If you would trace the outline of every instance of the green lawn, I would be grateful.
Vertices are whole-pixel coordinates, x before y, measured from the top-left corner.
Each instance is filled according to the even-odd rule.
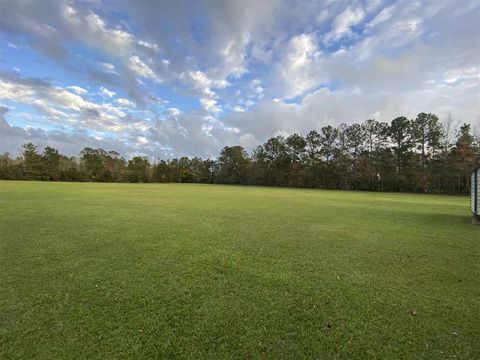
[[[470,225],[469,199],[465,197],[371,193],[210,185],[0,182],[0,359],[43,359],[223,358],[454,359],[480,359],[480,226]]]

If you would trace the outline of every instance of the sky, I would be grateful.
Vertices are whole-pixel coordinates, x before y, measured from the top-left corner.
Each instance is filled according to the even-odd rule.
[[[242,145],[249,151],[273,136],[307,132],[327,125],[350,124],[372,118],[387,122],[400,115],[413,118],[420,112],[433,112],[444,120],[449,112],[459,121],[478,126],[480,117],[480,2],[476,0],[376,1],[172,1],[150,0],[121,1],[0,0],[0,151],[18,155],[23,143],[32,142],[41,147],[49,145],[68,155],[78,154],[85,146],[119,151],[126,158],[142,154],[154,159],[187,156],[216,157],[223,146]]]

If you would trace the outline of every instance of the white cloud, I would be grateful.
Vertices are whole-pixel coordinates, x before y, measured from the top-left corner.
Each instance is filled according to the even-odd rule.
[[[360,7],[353,8],[352,6],[348,6],[344,11],[337,16],[333,22],[332,26],[332,30],[325,35],[324,39],[324,43],[327,44],[331,43],[333,41],[341,39],[343,37],[352,35],[351,27],[360,23],[364,19],[365,15],[365,11]]]
[[[39,59],[47,55],[62,70],[68,69],[68,85],[93,80],[89,87],[62,87],[61,80],[22,79],[17,76],[0,74],[0,96],[11,108],[10,116],[20,114],[11,104],[21,103],[32,109],[36,121],[92,132],[104,141],[113,136],[126,144],[122,149],[174,154],[215,154],[225,144],[255,144],[274,134],[307,131],[325,124],[343,121],[361,121],[373,115],[382,119],[403,114],[414,116],[416,111],[433,111],[441,115],[450,109],[461,121],[473,122],[478,118],[479,64],[478,2],[466,0],[451,2],[426,1],[408,2],[355,1],[299,2],[293,8],[289,2],[281,0],[269,2],[224,2],[212,4],[199,1],[184,7],[172,2],[144,6],[143,2],[124,2],[116,4],[115,10],[103,2],[69,3],[43,2],[41,12],[35,2],[10,2],[8,12],[0,12],[0,34],[8,29],[7,39],[20,48],[38,52]],[[158,87],[145,79],[159,81],[170,90],[160,94],[168,99],[159,100]],[[99,88],[102,99],[81,90]],[[181,105],[198,101],[200,106],[191,110]],[[205,14],[196,19],[192,21],[191,13]],[[142,143],[140,135],[150,142]],[[9,58],[10,68],[16,64]],[[117,93],[127,98],[116,98]]]
[[[127,52],[133,44],[134,38],[130,33],[122,30],[109,28],[106,23],[102,18],[92,11],[82,12],[70,5],[62,5],[61,17],[64,22],[73,36],[85,43],[113,55],[121,54]]]
[[[119,98],[114,101],[120,106],[123,107],[131,107],[135,106],[135,104],[129,100],[124,98]]]
[[[245,65],[245,46],[248,42],[248,38],[244,37],[239,37],[241,38],[232,39],[228,42],[222,50],[222,54],[224,59],[224,66],[228,68],[229,75],[236,77],[238,77],[247,72]]]
[[[54,117],[66,117],[67,115],[66,113],[58,110],[51,106],[48,102],[43,99],[35,99],[37,100],[33,100],[31,104],[39,110],[44,113]]]
[[[430,111],[444,118],[453,108],[455,116],[461,119],[474,119],[478,114],[478,97],[470,90],[476,86],[478,90],[478,79],[466,79],[464,87],[443,87],[439,90],[432,88],[414,89],[400,95],[384,91],[380,91],[373,93],[352,93],[348,91],[333,91],[323,88],[307,95],[300,104],[288,104],[265,100],[257,104],[255,108],[245,112],[230,114],[223,120],[225,124],[239,129],[240,134],[251,134],[257,139],[262,141],[277,134],[305,133],[313,129],[319,129],[323,126],[345,123],[361,122],[373,116],[378,120],[388,122],[397,116],[404,115],[412,119],[422,111]]]
[[[223,111],[217,104],[217,101],[213,99],[205,98],[203,98],[199,100],[199,101],[201,105],[204,109],[205,111],[215,113],[219,113]]]
[[[181,73],[180,76],[181,81],[187,85],[189,89],[195,92],[200,95],[209,97],[210,98],[214,98],[217,96],[214,89],[223,89],[229,86],[229,82],[224,79],[220,79],[216,80],[209,78],[205,72],[199,71],[193,71],[189,70]]]
[[[285,46],[282,52],[282,56],[280,62],[276,64],[272,73],[272,82],[276,83],[274,92],[281,97],[289,98],[302,95],[307,91],[316,86],[323,81],[324,77],[321,64],[322,58],[321,52],[317,44],[317,39],[315,34],[301,34],[290,39]]]
[[[329,10],[327,9],[323,9],[316,17],[316,21],[321,24],[322,23],[323,23],[329,19],[331,15]]]
[[[101,67],[105,72],[109,73],[116,74],[116,70],[114,65],[110,63],[100,63]]]
[[[110,98],[114,97],[116,94],[115,92],[111,91],[104,87],[100,87],[100,95],[104,96],[102,97]]]
[[[142,40],[138,40],[140,41],[137,41],[137,44],[141,46],[149,49],[155,51],[153,52],[158,52],[159,50],[159,49],[158,45]]]
[[[236,112],[245,112],[245,108],[244,108],[240,106],[235,106],[234,108],[233,106],[233,111]]]
[[[90,129],[109,129],[113,131],[118,131],[124,128],[123,119],[127,114],[119,108],[109,103],[102,103],[100,104],[87,100],[80,95],[58,86],[54,86],[41,80],[33,78],[24,78],[4,76],[0,75],[0,99],[4,99],[31,106],[48,118],[50,122],[54,122],[59,124],[80,127],[86,127]]]
[[[70,86],[66,88],[72,91],[78,95],[83,95],[88,93],[89,92],[85,89],[81,87],[77,86]]]
[[[143,61],[142,62],[138,56],[132,56],[128,59],[127,63],[127,67],[138,76],[145,78],[157,79],[157,77],[152,69],[146,64]]]
[[[169,108],[167,109],[167,113],[170,117],[171,116],[175,117],[180,115],[181,113],[182,115],[182,111],[177,108],[171,107],[173,108]]]
[[[373,20],[368,23],[368,27],[372,28],[387,21],[392,17],[395,10],[395,6],[389,6],[384,8],[377,14]]]
[[[137,137],[138,142],[140,142],[142,144],[148,144],[150,142],[147,138],[143,136],[138,136],[140,137]]]

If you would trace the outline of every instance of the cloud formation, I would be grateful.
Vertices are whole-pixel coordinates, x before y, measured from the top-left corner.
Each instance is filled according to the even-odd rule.
[[[85,146],[98,146],[121,151],[123,155],[142,154],[153,157],[190,155],[213,156],[225,145],[241,144],[249,149],[270,136],[303,132],[330,124],[359,122],[373,117],[386,122],[399,115],[413,117],[420,111],[436,112],[441,118],[451,111],[461,121],[477,123],[480,116],[480,54],[478,50],[480,6],[476,0],[462,0],[454,2],[373,1],[300,2],[294,6],[288,1],[249,2],[189,1],[164,2],[147,0],[128,2],[26,1],[0,2],[0,119],[1,151],[18,152],[18,146],[27,141],[55,145],[63,152],[75,154]]]

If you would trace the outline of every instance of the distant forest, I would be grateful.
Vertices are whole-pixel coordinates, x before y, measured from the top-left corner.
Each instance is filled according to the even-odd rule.
[[[367,120],[360,124],[332,126],[326,126],[305,135],[294,134],[288,137],[278,136],[270,139],[249,154],[242,146],[223,147],[217,159],[208,159],[184,157],[157,161],[152,163],[145,157],[136,156],[128,161],[114,151],[86,148],[77,157],[68,157],[48,146],[42,151],[32,143],[24,144],[22,156],[13,159],[8,153],[0,155],[0,179],[22,180],[168,183],[211,183],[355,190],[461,194],[469,192],[470,170],[480,161],[480,139],[475,137],[469,124],[456,126],[451,116],[443,124],[435,114],[421,112],[414,120],[398,116],[390,123]]]

